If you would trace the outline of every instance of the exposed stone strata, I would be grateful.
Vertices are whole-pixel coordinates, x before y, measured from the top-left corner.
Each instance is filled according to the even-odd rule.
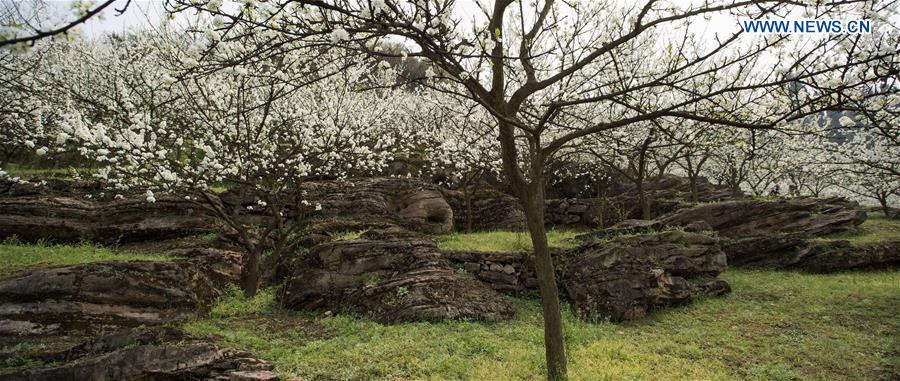
[[[641,212],[634,186],[630,184],[621,184],[610,191],[602,198],[566,198],[545,200],[545,221],[548,226],[571,227],[608,227],[627,219],[640,218]],[[510,195],[490,189],[478,189],[472,193],[472,225],[474,231],[497,230],[525,230],[525,216],[517,199]],[[651,213],[654,217],[693,206],[690,183],[687,178],[668,175],[647,179],[644,186],[650,205]],[[714,185],[702,178],[697,181],[696,202],[715,202],[743,198],[743,194],[737,194],[726,187]],[[468,222],[464,193],[444,190],[444,196],[453,209],[457,230],[464,231]]]
[[[696,221],[704,221],[722,236],[729,237],[744,237],[775,233],[798,233],[810,236],[819,236],[840,233],[854,233],[858,231],[858,226],[866,220],[866,214],[857,203],[840,198],[819,199],[807,198],[774,201],[752,200],[731,201],[699,205],[688,209],[683,209],[661,217],[657,221],[658,226],[683,226]]]
[[[0,374],[0,379],[14,381],[73,380],[109,381],[128,380],[223,380],[268,381],[279,380],[273,370],[274,366],[246,351],[220,347],[212,343],[190,339],[180,331],[172,329],[144,329],[113,334],[86,341],[68,350],[39,359],[45,361],[66,361],[61,365]]]
[[[458,271],[462,271],[489,285],[494,290],[515,295],[531,290],[537,290],[537,280],[534,268],[534,264],[530,253],[524,252],[510,253],[475,252],[469,251],[448,251],[443,254]]]
[[[866,213],[857,203],[840,198],[819,199],[798,198],[775,201],[749,200],[731,201],[702,205],[677,211],[653,220],[627,220],[603,231],[584,235],[580,238],[587,241],[603,237],[643,232],[675,226],[690,231],[714,230],[722,237],[721,244],[730,265],[796,269],[813,272],[831,272],[862,268],[887,267],[896,265],[898,260],[897,242],[886,242],[857,245],[844,241],[821,241],[812,238],[836,234],[856,233],[867,217]]]
[[[456,271],[438,251],[433,241],[406,238],[402,239],[338,241],[320,244],[314,247],[296,268],[283,293],[285,305],[292,308],[314,308],[353,312],[369,316],[378,321],[385,322],[455,319],[461,318],[484,321],[506,320],[514,316],[516,308],[511,302],[471,276]]]
[[[483,188],[472,191],[471,199],[471,222],[473,231],[500,230],[524,230],[526,225],[524,212],[518,200],[514,197],[508,194],[488,188]],[[443,195],[454,211],[454,221],[457,231],[467,231],[469,222],[469,209],[466,205],[465,195],[461,192],[457,191],[443,190]]]
[[[848,241],[813,241],[805,247],[797,251],[795,256],[786,262],[785,267],[795,269],[799,269],[810,272],[825,273],[858,269],[885,268],[900,266],[900,239],[896,240],[855,245]]]
[[[726,268],[726,259],[718,245],[718,239],[709,233],[696,233],[680,231],[668,231],[660,233],[614,237],[600,242],[587,244],[581,247],[553,253],[558,271],[558,278],[562,291],[582,317],[591,320],[603,319],[624,320],[640,318],[654,308],[687,303],[700,296],[719,295],[729,291],[728,283],[716,277]],[[444,254],[455,266],[497,290],[514,295],[538,290],[533,261],[528,253],[496,253],[451,251]]]
[[[238,282],[241,254],[234,252],[212,249],[197,249],[176,252],[189,258],[159,261],[104,262],[37,270],[21,277],[0,281],[0,336],[59,335],[71,332],[94,333],[116,327],[160,324],[194,315],[204,306],[218,297],[226,284]]]
[[[117,200],[109,196],[86,198],[98,194],[97,187],[82,183],[54,181],[46,185],[8,184],[0,192],[0,238],[14,236],[26,241],[43,240],[61,242],[75,242],[85,240],[104,243],[128,242],[165,239],[205,233],[211,231],[215,225],[214,219],[201,208],[183,199],[162,195],[158,196],[156,202],[150,203],[143,197],[128,197]]]
[[[432,234],[447,233],[453,231],[453,210],[444,199],[438,187],[417,179],[401,178],[386,178],[382,177],[345,180],[311,181],[302,184],[297,191],[301,199],[312,205],[319,204],[321,210],[312,212],[311,217],[317,220],[335,220],[358,225],[365,225],[371,220],[401,226],[409,230]],[[223,193],[220,198],[227,205],[240,207],[253,206],[259,199],[251,190],[236,188]],[[264,218],[257,214],[258,219]]]
[[[793,269],[818,273],[827,273],[858,269],[887,268],[900,265],[900,241],[896,240],[861,244],[856,244],[843,240],[828,241],[807,239],[801,235],[791,234],[771,234],[728,241],[724,248],[728,254],[730,263],[741,266]]]
[[[560,281],[575,310],[581,317],[589,320],[608,319],[616,321],[643,317],[651,310],[660,307],[687,303],[700,296],[720,295],[731,290],[728,283],[715,277],[726,269],[726,255],[720,251],[716,237],[705,234],[676,231],[665,232],[628,237],[618,237],[610,241],[590,244],[568,251],[561,259],[561,272]]]

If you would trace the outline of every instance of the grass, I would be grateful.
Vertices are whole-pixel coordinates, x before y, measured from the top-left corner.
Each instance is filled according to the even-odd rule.
[[[39,343],[30,342],[26,341],[22,341],[7,347],[0,347],[0,372],[13,372],[19,370],[53,366],[55,362],[41,360],[29,357],[28,355],[36,353],[40,353],[46,349],[47,345]]]
[[[725,297],[700,300],[688,306],[657,311],[644,320],[622,324],[581,322],[564,306],[567,348],[571,378],[577,380],[659,379],[664,380],[836,380],[895,379],[900,373],[900,271],[815,275],[790,272],[730,270],[723,275],[736,291]],[[351,316],[326,316],[278,309],[270,292],[264,292],[251,301],[235,293],[220,302],[210,317],[185,324],[189,333],[214,338],[224,345],[250,350],[274,363],[281,376],[302,376],[312,380],[349,379],[541,379],[543,374],[543,340],[540,306],[536,300],[517,299],[520,310],[516,320],[493,324],[462,321],[384,325]]]
[[[7,172],[11,176],[16,176],[28,179],[35,177],[65,179],[71,179],[75,173],[88,173],[93,170],[88,168],[78,167],[56,168],[45,168],[11,163],[3,166],[2,169]]]
[[[275,304],[275,298],[273,290],[269,289],[262,289],[252,298],[247,298],[238,286],[232,285],[226,292],[224,297],[220,298],[210,311],[208,315],[212,318],[229,318],[242,317],[262,313],[269,310]]]
[[[490,252],[512,252],[531,251],[533,246],[529,234],[525,232],[493,231],[495,232],[456,233],[439,237],[438,246],[443,250],[475,251]],[[549,230],[547,234],[550,247],[561,248],[570,248],[576,246],[573,238],[582,232],[572,231]]]
[[[854,233],[837,234],[818,238],[818,240],[847,240],[856,245],[862,245],[892,240],[900,240],[900,220],[893,220],[886,218],[884,214],[879,212],[877,213],[870,212],[868,218],[864,223],[860,225],[860,233]]]
[[[365,232],[365,230],[359,230],[357,231],[348,231],[339,233],[334,236],[333,241],[345,241],[356,240],[360,238]]]
[[[0,269],[0,278],[5,278],[35,268],[66,266],[84,263],[104,261],[151,260],[167,260],[171,258],[162,256],[127,252],[118,252],[110,248],[87,243],[55,245],[40,242],[36,244],[22,244],[13,239],[8,239],[0,243],[0,261],[3,265]]]

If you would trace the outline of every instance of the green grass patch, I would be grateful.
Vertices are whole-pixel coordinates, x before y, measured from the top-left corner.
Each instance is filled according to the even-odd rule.
[[[494,231],[492,232],[458,233],[440,236],[438,242],[439,248],[443,250],[475,251],[490,252],[513,252],[532,251],[533,248],[529,233],[525,232]],[[583,232],[569,230],[565,231],[555,230],[549,230],[547,233],[549,246],[557,248],[569,248],[577,246],[574,237]]]
[[[817,240],[833,241],[834,240],[846,240],[855,245],[862,245],[900,239],[900,220],[896,220],[888,219],[883,213],[877,212],[870,212],[866,221],[859,226],[860,233],[850,234],[838,234],[817,238]]]
[[[0,261],[3,265],[0,269],[0,278],[8,277],[22,272],[29,269],[45,267],[55,267],[102,261],[153,260],[168,260],[172,258],[163,256],[126,252],[118,252],[110,248],[95,245],[89,243],[53,245],[41,242],[34,244],[22,244],[13,239],[8,239],[0,244]]]
[[[365,231],[366,230],[359,230],[357,231],[348,231],[339,233],[334,236],[333,241],[345,241],[356,240],[360,238]]]
[[[92,171],[90,168],[77,167],[55,168],[45,168],[11,163],[3,166],[2,169],[7,172],[10,176],[17,176],[25,179],[29,179],[34,177],[64,179],[72,179],[77,172],[83,175],[88,174]]]
[[[661,310],[642,320],[622,324],[581,322],[564,306],[565,329],[570,375],[573,380],[797,380],[802,379],[835,380],[895,379],[900,371],[900,353],[896,350],[900,329],[900,271],[815,275],[790,272],[730,270],[723,275],[733,285],[734,292],[726,297],[703,299],[687,306]],[[282,310],[263,292],[245,309],[254,313],[238,313],[248,301],[225,299],[215,316],[185,324],[187,330],[196,335],[214,338],[224,345],[250,350],[275,364],[277,372],[284,376],[299,375],[311,380],[352,379],[478,379],[485,380],[542,379],[544,371],[542,320],[537,300],[516,299],[520,312],[514,321],[491,324],[464,321],[383,325],[351,316],[335,316]]]
[[[270,310],[275,304],[274,293],[272,289],[261,289],[254,297],[250,298],[246,297],[241,289],[237,285],[232,285],[226,292],[225,296],[219,299],[210,311],[209,315],[213,318],[226,318],[246,316],[250,315],[263,313]]]
[[[47,346],[43,344],[25,341],[23,341],[7,347],[0,347],[0,371],[5,372],[11,372],[24,369],[30,369],[55,365],[55,363],[32,358],[27,355],[42,352]]]

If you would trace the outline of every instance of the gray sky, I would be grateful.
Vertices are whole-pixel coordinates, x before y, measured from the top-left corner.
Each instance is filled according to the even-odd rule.
[[[114,8],[120,7],[128,2],[124,0],[117,0],[116,4],[104,11],[101,18],[95,18],[80,26],[79,30],[87,36],[96,37],[108,32],[119,32],[134,28],[142,28],[160,23],[165,17],[162,0],[133,0],[127,11],[122,16],[115,16]],[[726,36],[740,29],[739,20],[733,16],[725,14],[717,14],[707,20],[698,17],[692,20],[691,28],[693,33],[706,38],[711,38],[716,34]],[[480,13],[475,4],[476,0],[459,0],[458,13]],[[66,11],[79,1],[73,0],[52,0],[47,3],[50,3],[60,11]],[[631,0],[617,0],[627,4]],[[687,3],[700,0],[683,0]],[[894,20],[897,15],[892,15],[891,19]],[[462,19],[470,19],[463,15]],[[71,12],[67,13],[71,19]]]
[[[96,17],[77,27],[78,31],[86,36],[95,37],[111,32],[120,32],[128,29],[144,27],[155,24],[163,20],[164,14],[161,0],[134,0],[123,15],[115,17],[116,11],[112,8],[118,8],[123,6],[128,2],[124,0],[118,0],[112,7],[105,9],[100,18]],[[73,0],[52,0],[46,2],[51,7],[50,11],[61,15],[66,15],[65,20],[71,21],[72,17],[71,9],[78,2]]]
[[[125,13],[120,16],[115,16],[116,12],[112,9],[105,10],[101,19],[91,21],[83,27],[83,32],[88,35],[93,36],[98,36],[108,32],[120,32],[132,28],[141,28],[150,25],[154,25],[162,21],[165,16],[163,9],[163,1],[153,0],[134,0]],[[126,2],[120,1],[121,5]]]

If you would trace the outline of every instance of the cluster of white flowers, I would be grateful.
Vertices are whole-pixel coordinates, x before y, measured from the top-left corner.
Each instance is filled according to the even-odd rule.
[[[188,195],[207,191],[220,184],[253,184],[261,191],[278,193],[310,177],[323,175],[341,177],[379,173],[394,156],[402,129],[396,124],[411,110],[404,108],[413,95],[401,88],[380,88],[382,83],[392,84],[398,74],[389,66],[374,67],[334,55],[330,66],[322,65],[311,68],[307,63],[311,57],[325,58],[320,51],[289,50],[280,55],[277,71],[268,62],[250,63],[198,76],[179,68],[195,66],[199,53],[184,54],[188,42],[177,34],[131,35],[126,46],[114,41],[88,41],[56,42],[36,48],[45,58],[35,76],[43,76],[62,96],[51,122],[39,124],[49,133],[24,135],[19,142],[39,156],[62,150],[76,152],[102,165],[91,175],[105,182],[118,193],[140,191],[148,202],[156,202],[161,192]],[[209,63],[232,60],[238,49],[226,44],[206,56]],[[308,81],[313,75],[334,72],[324,80]],[[345,29],[335,30],[336,39],[350,38]],[[270,205],[261,201],[252,207],[265,209]],[[322,210],[318,203],[309,208]]]
[[[501,175],[496,111],[489,102],[456,99],[450,93],[470,94],[473,88],[510,97],[530,81],[547,79],[603,46],[609,53],[529,95],[517,107],[516,121],[527,127],[540,127],[538,140],[517,129],[520,168],[526,168],[531,154],[572,133],[657,111],[676,111],[728,122],[764,123],[785,116],[793,102],[801,104],[825,97],[824,90],[762,84],[806,75],[822,87],[842,87],[849,78],[872,78],[874,67],[857,64],[839,75],[817,75],[851,60],[849,52],[859,61],[897,50],[887,42],[897,32],[882,31],[861,37],[867,44],[812,39],[808,44],[784,42],[780,49],[757,49],[772,38],[725,48],[663,28],[653,28],[607,47],[608,39],[628,33],[641,16],[644,23],[686,11],[685,5],[673,3],[651,9],[642,16],[634,6],[587,1],[557,2],[544,13],[542,2],[526,2],[508,9],[502,25],[490,24],[491,9],[472,16],[471,28],[454,28],[460,21],[451,11],[424,0],[405,1],[367,0],[337,4],[348,12],[333,12],[310,5],[247,1],[242,7],[242,23],[222,12],[222,0],[192,2],[189,6],[212,13],[211,18],[198,17],[196,33],[128,36],[127,42],[67,42],[36,49],[50,64],[40,66],[38,75],[22,75],[29,66],[6,54],[0,56],[3,78],[25,90],[39,78],[52,78],[46,85],[63,90],[50,95],[17,97],[0,118],[0,134],[42,156],[71,149],[104,165],[94,175],[120,190],[203,191],[228,182],[251,183],[273,193],[303,179],[321,175],[344,177],[381,171],[396,153],[423,155],[432,173],[444,172],[456,184],[475,172]],[[827,156],[847,171],[879,177],[871,163],[890,163],[897,146],[886,143],[896,130],[897,91],[874,97],[871,89],[857,88],[858,100],[879,122],[866,121],[848,113],[835,123],[845,129],[870,126],[840,146],[827,145],[828,137],[794,140],[776,132],[723,128],[665,116],[574,138],[551,154],[574,161],[561,176],[585,176],[595,164],[627,172],[666,171],[668,165],[763,195],[787,180],[797,187],[836,167],[822,164],[822,152],[841,151],[841,156]],[[311,33],[316,44],[374,48],[389,28],[423,37],[442,47],[453,64],[441,67],[440,75],[466,82],[466,88],[429,80],[430,89],[408,89],[395,86],[397,75],[386,59],[376,67],[348,60],[339,53],[320,47],[277,49],[292,37],[280,33],[289,28]],[[495,62],[485,58],[500,44],[531,52],[518,59],[503,58],[503,89],[493,89]],[[837,53],[817,62],[797,66],[798,60],[821,47],[833,47]],[[547,29],[527,29],[543,12]],[[428,66],[424,77],[435,78],[435,67]],[[673,31],[691,28],[685,19]],[[624,13],[625,17],[606,17],[612,12]],[[755,65],[769,59],[778,65]],[[897,81],[884,85],[896,90]],[[274,206],[256,203],[255,209]]]

